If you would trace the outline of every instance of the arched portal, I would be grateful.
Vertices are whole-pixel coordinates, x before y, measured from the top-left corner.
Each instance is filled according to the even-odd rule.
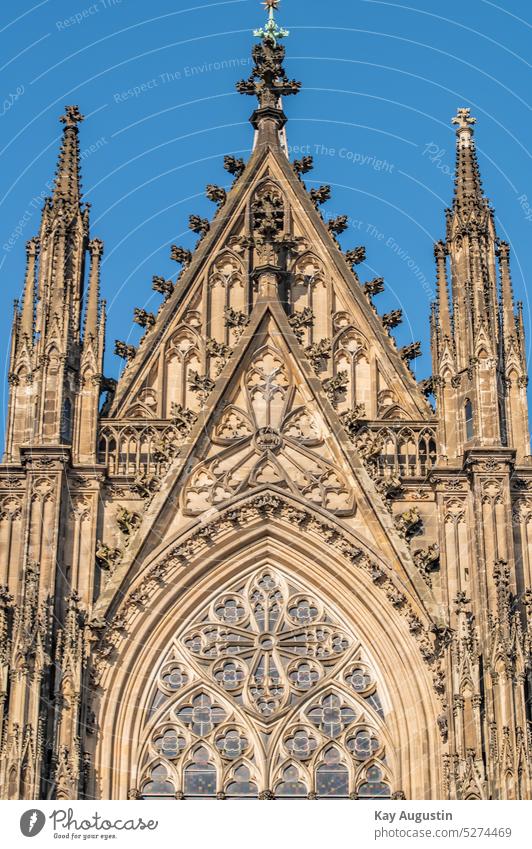
[[[291,798],[385,798],[402,791],[409,798],[441,798],[440,747],[437,725],[438,707],[427,666],[406,620],[364,570],[347,564],[334,549],[272,518],[247,530],[234,528],[222,543],[210,546],[158,590],[139,616],[120,649],[120,665],[111,667],[103,683],[104,694],[97,715],[100,744],[95,754],[96,778],[94,794],[101,798],[126,798],[128,794],[149,798]]]

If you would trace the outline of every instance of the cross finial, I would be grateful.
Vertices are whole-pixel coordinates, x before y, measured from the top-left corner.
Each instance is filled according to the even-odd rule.
[[[471,129],[471,125],[475,124],[477,119],[470,115],[470,108],[458,108],[456,116],[452,118],[451,123],[458,125],[458,129]]]
[[[65,108],[65,114],[61,116],[59,120],[64,123],[66,127],[73,127],[80,123],[84,120],[84,116],[80,113],[78,105],[67,105]]]
[[[279,9],[280,0],[264,0],[263,4],[268,12],[268,19],[264,27],[258,29],[253,32],[254,36],[270,42],[275,47],[278,41],[288,36],[289,31],[279,27],[274,17],[274,12]]]

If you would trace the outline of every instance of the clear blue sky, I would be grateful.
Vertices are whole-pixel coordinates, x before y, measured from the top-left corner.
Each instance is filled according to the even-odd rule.
[[[13,299],[21,296],[26,242],[38,229],[41,201],[53,177],[61,127],[57,120],[66,103],[77,103],[88,119],[81,125],[84,194],[92,206],[92,233],[105,241],[102,292],[108,303],[106,375],[117,377],[122,363],[113,353],[115,337],[136,343],[142,331],[131,322],[135,305],[155,310],[160,296],[151,292],[152,274],[175,275],[176,267],[168,257],[171,242],[192,246],[197,238],[186,229],[190,212],[212,215],[213,205],[203,197],[207,182],[226,184],[229,178],[222,166],[224,153],[249,156],[253,133],[248,121],[254,101],[235,92],[234,81],[249,74],[251,30],[265,21],[265,12],[257,0],[153,0],[149,4],[129,0],[22,0],[1,5],[0,201],[1,349],[3,372],[1,428],[6,411],[6,369]],[[449,121],[458,106],[470,106],[477,119],[476,136],[485,191],[495,205],[499,235],[512,245],[515,295],[524,301],[530,351],[530,310],[525,283],[532,269],[532,221],[530,67],[531,10],[525,0],[468,0],[385,2],[378,0],[284,0],[277,18],[292,32],[287,42],[287,73],[303,82],[302,93],[286,100],[289,144],[314,154],[313,183],[331,183],[334,196],[325,209],[330,215],[349,214],[352,226],[341,238],[344,247],[366,244],[365,280],[379,274],[386,278],[386,293],[375,300],[380,312],[402,307],[406,320],[395,333],[401,345],[420,338],[425,355],[414,363],[418,379],[430,374],[429,309],[434,285],[433,242],[444,235],[444,209],[451,199],[454,162],[454,132]]]

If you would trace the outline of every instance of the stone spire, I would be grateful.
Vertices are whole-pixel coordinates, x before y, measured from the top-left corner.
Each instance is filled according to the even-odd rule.
[[[99,334],[100,290],[100,270],[101,258],[103,254],[103,242],[98,239],[93,239],[88,246],[91,260],[88,291],[87,298],[87,307],[85,319],[85,326],[84,341],[90,337],[94,340],[98,340]]]
[[[499,261],[500,276],[501,282],[502,330],[506,346],[515,338],[516,332],[516,317],[514,311],[514,301],[510,270],[510,249],[508,243],[504,241],[499,241],[497,249],[497,254]]]
[[[38,254],[38,241],[35,237],[27,241],[26,250],[26,268],[23,304],[20,325],[20,342],[23,338],[32,345],[34,336],[35,291],[37,258]]]
[[[90,259],[90,267],[83,339],[79,369],[81,391],[75,399],[75,428],[73,436],[73,454],[75,461],[83,463],[96,463],[96,449],[97,441],[99,400],[103,382],[103,363],[105,343],[105,302],[100,300],[100,268],[104,247],[101,239],[92,239],[88,244]]]
[[[269,144],[275,146],[280,146],[280,135],[287,120],[281,105],[281,97],[299,93],[302,84],[294,80],[289,80],[283,66],[286,49],[278,42],[289,35],[288,31],[281,28],[275,20],[274,13],[278,8],[280,0],[266,0],[265,4],[269,14],[266,24],[261,28],[254,31],[254,35],[262,40],[254,46],[252,52],[254,64],[250,78],[237,82],[236,87],[239,93],[257,97],[259,106],[249,119],[257,132],[257,145]]]
[[[440,241],[435,244],[434,251],[437,270],[437,295],[439,328],[440,334],[442,339],[451,339],[452,334],[448,286],[446,264],[446,247],[444,242]]]
[[[492,448],[500,445],[516,449],[521,458],[529,454],[525,383],[526,369],[522,338],[514,310],[509,264],[509,247],[497,238],[493,211],[483,192],[477,159],[473,131],[474,120],[468,108],[460,108],[451,122],[456,125],[456,176],[452,206],[446,212],[446,241],[436,244],[438,300],[432,341],[435,385],[438,389],[438,411],[446,437],[447,456],[458,459],[468,448]],[[452,316],[447,291],[447,256],[449,261]],[[443,343],[446,336],[450,339],[450,347]]]
[[[64,124],[63,137],[59,155],[53,195],[54,203],[60,198],[70,204],[75,204],[79,203],[81,196],[80,169],[79,162],[80,158],[78,132],[78,124],[84,120],[84,116],[80,112],[78,106],[72,105],[65,108],[65,114],[61,116],[60,121]]]
[[[82,205],[80,183],[80,159],[78,127],[83,118],[77,106],[68,106],[60,119],[64,126],[52,196],[45,199],[38,236],[28,242],[23,307],[13,331],[16,336],[15,354],[11,367],[17,389],[11,402],[6,444],[6,457],[14,460],[21,445],[63,445],[71,441],[72,417],[79,385],[85,260],[89,239],[89,219],[87,207]],[[95,332],[99,333],[96,303],[96,318],[93,304],[87,312]],[[94,296],[97,302],[97,283]]]
[[[455,193],[453,205],[465,209],[477,204],[484,207],[486,202],[483,196],[482,187],[476,153],[473,126],[477,119],[471,116],[469,108],[459,108],[455,117],[452,118],[452,123],[457,126]]]
[[[483,193],[476,154],[472,127],[475,122],[468,108],[459,108],[452,122],[457,125],[456,138],[456,168],[455,189],[451,208],[447,212],[447,233],[446,246],[451,266],[451,290],[455,316],[455,332],[460,331],[456,343],[459,368],[468,368],[470,361],[476,359],[478,343],[482,339],[484,349],[489,356],[495,356],[498,343],[499,328],[498,315],[498,288],[495,258],[497,240],[493,212]]]

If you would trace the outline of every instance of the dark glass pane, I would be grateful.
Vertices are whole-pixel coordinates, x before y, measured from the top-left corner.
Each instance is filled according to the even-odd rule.
[[[318,768],[316,782],[316,788],[319,797],[348,797],[349,793],[349,781],[347,768],[341,766],[334,768],[329,768],[322,766]]]
[[[225,713],[221,707],[212,703],[211,698],[206,694],[200,694],[193,699],[192,706],[185,707],[180,711],[178,715],[181,720],[191,727],[193,732],[199,736],[204,736],[208,734],[213,730],[214,726],[220,724],[225,718]]]
[[[250,772],[247,767],[241,766],[235,770],[234,779],[227,787],[225,795],[229,798],[250,798],[257,797],[258,793],[258,789],[256,785],[251,779]]]
[[[352,708],[342,704],[338,696],[331,694],[322,699],[320,707],[312,708],[308,714],[311,721],[330,737],[335,737],[339,735],[345,727],[352,723],[356,717],[355,712]]]
[[[275,793],[276,797],[281,798],[306,797],[308,792],[307,787],[299,779],[299,775],[298,771],[295,767],[291,766],[283,772],[283,780],[277,787]]]
[[[368,768],[366,775],[366,782],[359,787],[358,792],[359,798],[390,798],[390,788],[386,783],[382,781],[382,772],[376,765]]]
[[[474,435],[473,414],[473,410],[472,403],[468,400],[465,405],[465,415],[466,435],[466,439],[468,440],[472,439]]]
[[[390,798],[390,789],[388,785],[383,782],[374,782],[370,783],[366,783],[360,786],[358,790],[358,798]]]
[[[324,763],[318,767],[316,778],[316,788],[318,797],[348,797],[349,793],[349,782],[348,771],[346,767],[340,763],[340,755],[336,749],[332,748],[326,751],[324,757]]]
[[[216,745],[221,754],[228,758],[234,759],[238,757],[244,752],[248,745],[248,740],[235,729],[231,729],[221,736],[216,739]]]
[[[365,729],[357,732],[355,736],[348,738],[347,743],[347,748],[352,752],[353,756],[359,760],[367,760],[378,750],[380,746],[378,738],[373,734]]]
[[[193,756],[194,760],[185,770],[184,789],[185,796],[194,797],[203,797],[216,795],[216,770],[214,765],[209,762],[209,753],[205,748],[201,747],[195,751]]]
[[[312,755],[318,744],[317,739],[308,732],[307,729],[296,729],[293,733],[285,742],[286,747],[291,754],[295,757],[302,760],[308,759]]]
[[[371,682],[371,677],[366,670],[360,667],[354,667],[346,678],[346,680],[356,692],[362,692],[370,686]]]
[[[176,691],[188,683],[188,677],[184,671],[180,666],[176,665],[168,668],[163,675],[162,679],[166,687],[171,690]]]
[[[167,729],[163,735],[159,736],[154,739],[154,744],[160,754],[168,758],[175,758],[185,746],[185,739],[179,735],[175,729]]]
[[[166,769],[163,765],[159,765],[151,771],[151,780],[143,786],[142,791],[144,798],[163,797],[174,797],[175,789],[171,781],[168,780],[168,773]]]

